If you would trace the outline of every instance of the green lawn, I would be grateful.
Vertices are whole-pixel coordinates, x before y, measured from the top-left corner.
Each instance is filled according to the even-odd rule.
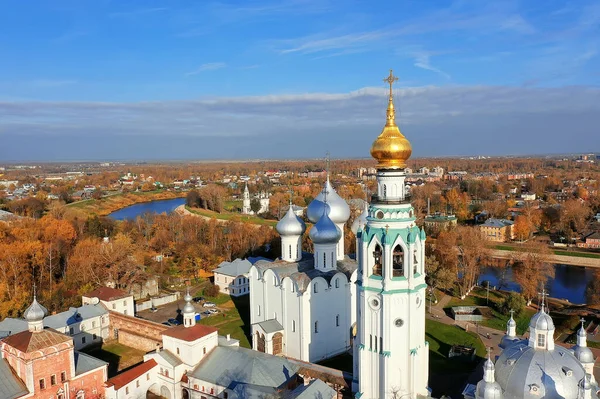
[[[486,290],[481,288],[475,288],[472,293],[463,300],[455,297],[449,301],[448,308],[459,306],[488,306],[491,317],[486,318],[481,324],[482,325],[502,331],[506,331],[506,325],[510,315],[501,313],[496,310],[496,304],[504,301],[505,293],[490,290],[489,295],[489,301],[486,301]],[[536,311],[526,307],[515,319],[517,323],[517,333],[522,334],[526,332],[531,318]]]
[[[471,346],[476,349],[476,357],[484,358],[486,355],[486,350],[484,345],[475,332],[466,332],[457,326],[444,324],[437,321],[426,319],[426,338],[429,343],[429,363],[430,369],[433,373],[448,372],[454,372],[472,370],[474,365],[473,363],[447,358],[452,345],[460,345]]]
[[[589,258],[600,259],[600,254],[578,251],[553,250],[552,252],[556,255],[563,256],[579,257],[584,258]],[[498,250],[511,251],[518,251],[521,249],[517,246],[507,245],[495,245],[491,248]]]
[[[245,221],[249,222],[253,224],[257,224],[271,226],[275,226],[278,222],[275,220],[269,220],[260,218],[260,217],[248,215],[244,215],[237,213],[231,213],[227,212],[219,213],[212,211],[204,209],[198,208],[191,208],[186,205],[185,209],[192,213],[211,218],[214,217],[220,220],[228,220]]]
[[[109,363],[108,370],[108,374],[109,378],[115,375],[119,372],[134,365],[143,361],[143,356],[146,352],[123,345],[117,342],[111,342],[107,344],[103,344],[101,348],[93,348],[82,351],[92,356]]]
[[[208,325],[216,327],[219,331],[219,335],[224,336],[230,334],[232,338],[239,340],[242,347],[251,348],[249,338],[250,332],[249,299],[248,295],[237,298],[232,298],[227,295],[223,295],[227,300],[223,303],[225,310],[218,314],[208,317],[204,317],[200,320],[200,324]],[[226,303],[231,300],[232,304]]]
[[[215,303],[217,305],[222,305],[232,299],[229,295],[220,293],[215,297],[212,297],[205,294],[205,288],[202,288],[196,292],[196,297],[200,297],[200,296],[204,297],[207,301]]]

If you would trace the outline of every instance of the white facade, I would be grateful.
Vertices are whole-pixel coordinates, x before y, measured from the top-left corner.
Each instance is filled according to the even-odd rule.
[[[216,285],[219,286],[220,292],[226,294],[233,296],[247,295],[250,289],[248,277],[244,275],[241,275],[234,277],[218,273],[214,273],[214,280]]]
[[[354,347],[354,387],[359,397],[366,399],[389,398],[394,393],[400,397],[415,398],[419,395],[428,396],[428,344],[425,340],[425,291],[427,286],[425,282],[425,233],[415,226],[414,211],[409,201],[405,201],[404,182],[405,173],[401,170],[379,170],[377,175],[378,185],[378,198],[369,208],[366,226],[357,232],[358,240],[357,256],[358,262],[358,316],[357,343]]]
[[[281,354],[308,362],[316,362],[350,350],[352,342],[351,330],[356,321],[354,307],[356,291],[355,279],[356,279],[355,263],[348,259],[340,263],[338,269],[323,273],[316,271],[313,267],[313,260],[309,258],[297,263],[289,264],[282,261],[272,262],[257,262],[250,270],[250,309],[253,349],[263,351],[270,354]],[[274,340],[279,333],[280,347]]]
[[[117,312],[125,315],[134,316],[135,314],[135,304],[133,295],[126,293],[122,291],[107,287],[103,287],[82,296],[82,304],[95,304],[99,302],[103,304],[108,310]]]
[[[270,194],[266,192],[261,192],[253,196],[255,200],[256,198],[260,203],[260,208],[257,214],[265,213],[269,211]],[[254,214],[251,208],[251,197],[248,188],[247,183],[243,193],[242,214]]]

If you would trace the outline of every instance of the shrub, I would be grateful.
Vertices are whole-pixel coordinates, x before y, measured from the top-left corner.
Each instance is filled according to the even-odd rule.
[[[511,292],[505,299],[502,303],[500,310],[502,313],[507,314],[512,310],[514,311],[517,316],[522,312],[526,304],[525,300],[521,294],[515,292]]]
[[[215,284],[211,284],[207,286],[204,291],[205,296],[210,297],[217,297],[220,292],[220,291],[219,287]]]

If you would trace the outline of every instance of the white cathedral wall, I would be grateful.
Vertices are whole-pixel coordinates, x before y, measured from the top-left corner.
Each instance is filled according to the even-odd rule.
[[[282,319],[283,299],[283,293],[279,285],[281,282],[278,276],[270,269],[264,272],[264,277],[265,282],[264,289],[265,289],[264,304],[265,311],[263,320],[268,320],[275,319],[281,323]]]
[[[301,325],[301,321],[303,317],[303,311],[304,307],[302,294],[298,295],[296,284],[289,278],[285,278],[283,284],[284,308],[285,310],[282,314],[282,325],[284,328],[283,340],[284,344],[283,352],[290,357],[302,360],[308,360],[302,348],[302,342],[301,340],[303,335]]]
[[[192,342],[185,341],[164,335],[163,336],[163,348],[169,351],[178,357],[187,365],[196,365],[208,355],[212,349],[218,346],[218,337],[217,332],[215,332],[198,339]]]

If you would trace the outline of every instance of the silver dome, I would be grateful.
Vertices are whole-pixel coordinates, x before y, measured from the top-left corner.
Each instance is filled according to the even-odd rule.
[[[195,313],[195,309],[191,302],[187,302],[184,307],[183,309],[183,313]]]
[[[363,211],[354,221],[351,227],[351,231],[356,235],[359,229],[363,229],[367,222],[368,212],[368,203],[365,202],[364,210]]]
[[[307,206],[307,217],[312,223],[316,223],[323,213],[323,207],[326,201],[330,208],[329,217],[334,223],[344,223],[350,218],[350,208],[344,199],[339,196],[331,184],[328,177],[323,189],[311,203]],[[327,195],[325,198],[325,193],[327,190]]]
[[[552,350],[545,350],[535,349],[528,345],[527,341],[520,341],[504,350],[496,362],[495,366],[496,370],[495,374],[496,380],[504,390],[505,397],[517,399],[526,398],[556,398],[573,399],[577,398],[579,381],[585,376],[585,371],[582,365],[569,350],[558,345]]]
[[[593,353],[592,353],[591,349],[586,346],[582,346],[576,345],[573,349],[574,356],[582,363],[593,363],[595,362]]]
[[[495,381],[493,377],[495,369],[492,361],[488,358],[484,364],[484,379],[480,381],[477,385],[476,390],[476,399],[503,399],[503,392],[501,387],[499,383]]]
[[[303,234],[306,228],[304,221],[297,216],[293,211],[292,206],[290,206],[287,212],[281,220],[277,223],[276,228],[278,232],[281,236],[299,236]]]
[[[25,310],[24,314],[24,318],[29,322],[37,322],[42,320],[47,314],[47,309],[38,303],[35,295],[32,304]]]
[[[545,331],[554,330],[555,328],[553,321],[550,315],[549,316],[544,310],[543,305],[539,312],[534,315],[530,321],[529,327],[537,330],[541,330]]]
[[[340,239],[342,234],[340,230],[329,217],[329,205],[326,203],[323,209],[322,216],[319,217],[318,221],[314,224],[309,233],[309,235],[314,244],[336,244]]]
[[[516,323],[513,317],[511,316],[507,324],[508,327],[516,327]]]
[[[517,337],[512,337],[508,335],[504,335],[499,345],[501,348],[505,349],[509,347],[513,344],[522,340]]]

